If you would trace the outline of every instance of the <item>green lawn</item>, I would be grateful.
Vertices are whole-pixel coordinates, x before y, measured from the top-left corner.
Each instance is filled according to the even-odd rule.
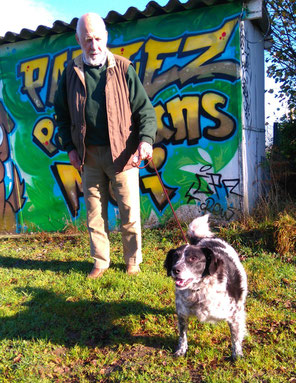
[[[129,276],[125,273],[120,236],[117,232],[111,235],[112,247],[112,263],[110,269],[99,280],[90,280],[85,277],[92,267],[87,234],[75,235],[60,235],[42,234],[16,238],[2,238],[0,245],[0,382],[32,383],[59,382],[222,382],[296,382],[295,364],[296,334],[295,294],[296,286],[295,257],[281,257],[247,235],[231,234],[230,238],[241,255],[248,275],[249,291],[247,302],[247,325],[249,333],[244,343],[244,358],[234,363],[230,360],[230,335],[227,323],[215,325],[202,324],[192,317],[188,333],[189,349],[186,357],[177,359],[171,356],[177,344],[177,318],[175,313],[173,281],[166,276],[163,264],[168,249],[183,243],[178,229],[167,228],[143,229],[143,257],[142,272],[137,276]]]

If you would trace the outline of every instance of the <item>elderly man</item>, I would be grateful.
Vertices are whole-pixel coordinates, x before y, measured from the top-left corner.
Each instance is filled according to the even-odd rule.
[[[139,189],[139,171],[132,163],[146,159],[151,159],[157,126],[154,109],[130,61],[120,56],[114,55],[107,49],[107,33],[104,22],[97,14],[87,13],[80,18],[77,25],[76,38],[82,50],[82,54],[69,62],[61,77],[54,104],[57,118],[58,132],[57,136],[63,150],[67,151],[71,164],[81,173],[83,190],[87,211],[87,222],[90,239],[91,254],[94,259],[94,266],[89,275],[90,278],[98,278],[107,270],[110,264],[108,218],[109,181],[119,207],[124,257],[128,274],[137,274],[140,270],[139,265],[142,261]]]

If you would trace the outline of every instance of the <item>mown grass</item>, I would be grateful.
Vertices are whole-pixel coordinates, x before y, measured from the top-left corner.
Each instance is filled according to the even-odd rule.
[[[201,324],[195,319],[191,320],[188,334],[189,348],[186,357],[177,359],[171,356],[177,343],[177,320],[174,304],[174,288],[172,280],[166,276],[163,264],[166,253],[169,249],[182,243],[182,237],[174,225],[156,229],[143,229],[143,257],[142,272],[137,276],[128,276],[125,272],[120,235],[112,232],[112,265],[100,280],[90,280],[85,277],[92,267],[87,234],[73,235],[58,235],[44,234],[14,238],[2,238],[0,245],[0,382],[43,382],[190,382],[296,382],[295,364],[296,335],[295,292],[296,285],[295,256],[291,251],[287,257],[276,251],[273,232],[269,224],[259,227],[255,225],[247,227],[234,223],[229,227],[219,229],[221,235],[231,242],[240,253],[248,275],[249,291],[247,302],[247,320],[248,334],[244,343],[244,358],[234,363],[230,360],[230,335],[226,322],[215,325]]]

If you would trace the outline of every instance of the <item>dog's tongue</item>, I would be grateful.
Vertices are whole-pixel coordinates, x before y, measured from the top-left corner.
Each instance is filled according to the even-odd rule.
[[[176,286],[181,287],[185,286],[186,284],[186,280],[181,279],[177,279],[175,280]]]

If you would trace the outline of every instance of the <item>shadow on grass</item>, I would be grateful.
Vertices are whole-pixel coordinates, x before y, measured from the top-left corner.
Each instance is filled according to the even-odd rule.
[[[39,270],[44,271],[49,270],[55,272],[63,272],[67,273],[72,270],[77,271],[81,271],[87,273],[92,269],[93,263],[86,261],[68,261],[52,260],[48,261],[44,260],[39,260],[23,259],[11,257],[0,257],[0,267],[7,268],[11,268],[27,270]]]
[[[9,269],[9,268],[25,270],[31,270],[50,271],[60,273],[68,273],[71,271],[78,272],[82,272],[86,276],[91,270],[93,266],[93,261],[70,261],[52,260],[48,261],[27,259],[23,259],[11,257],[0,257],[0,267]],[[122,255],[122,262],[118,262],[111,259],[111,263],[110,268],[121,272],[125,272],[126,266]]]
[[[0,319],[0,339],[42,340],[49,341],[54,344],[70,347],[75,345],[91,347],[99,347],[139,343],[149,347],[171,349],[175,346],[176,338],[175,334],[169,337],[165,337],[158,335],[149,335],[145,329],[145,323],[151,316],[170,315],[175,311],[171,309],[157,309],[138,301],[122,301],[110,302],[86,300],[71,301],[72,297],[66,297],[41,288],[17,288],[17,291],[26,297],[25,309],[16,315]],[[130,320],[137,321],[140,327],[136,334],[132,334],[130,328]]]

